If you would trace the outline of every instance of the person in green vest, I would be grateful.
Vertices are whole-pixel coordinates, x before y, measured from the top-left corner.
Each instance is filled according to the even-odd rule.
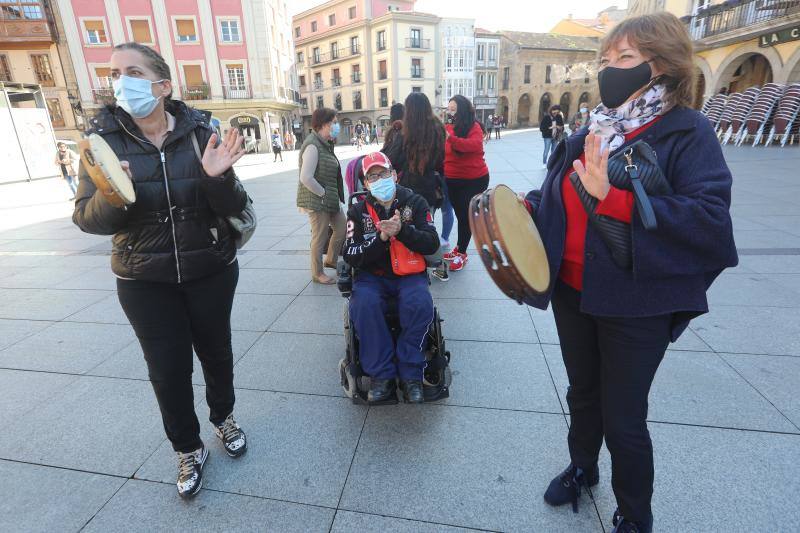
[[[336,279],[324,273],[324,267],[335,269],[345,236],[346,218],[340,207],[344,200],[344,189],[340,163],[334,152],[333,142],[338,136],[340,128],[335,110],[327,108],[317,108],[312,115],[312,131],[305,139],[300,149],[299,158],[300,171],[297,195],[297,206],[309,216],[312,234],[310,243],[312,280],[317,283],[326,284],[334,284]],[[324,262],[322,257],[328,247]]]

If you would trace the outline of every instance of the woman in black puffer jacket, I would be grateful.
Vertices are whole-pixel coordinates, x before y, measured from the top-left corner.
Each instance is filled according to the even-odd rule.
[[[165,431],[179,457],[178,493],[183,497],[193,496],[200,489],[203,464],[208,453],[200,438],[192,391],[193,347],[200,360],[207,385],[206,395],[215,432],[229,455],[240,456],[246,449],[246,438],[233,417],[234,398],[230,316],[238,275],[234,237],[224,217],[241,213],[248,197],[231,166],[243,155],[241,134],[232,129],[221,143],[198,111],[170,98],[172,88],[169,69],[161,56],[151,49],[132,42],[115,47],[110,64],[117,105],[106,108],[92,121],[93,131],[106,140],[135,184],[136,202],[125,208],[114,208],[97,189],[82,166],[73,220],[84,232],[113,236],[112,269],[117,278],[117,293],[122,306],[139,339],[160,408]],[[201,162],[192,137],[203,151]]]

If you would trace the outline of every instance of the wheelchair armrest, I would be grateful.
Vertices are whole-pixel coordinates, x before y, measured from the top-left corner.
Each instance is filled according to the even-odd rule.
[[[343,297],[348,298],[352,295],[353,273],[352,267],[343,260],[340,259],[337,264],[337,287]]]

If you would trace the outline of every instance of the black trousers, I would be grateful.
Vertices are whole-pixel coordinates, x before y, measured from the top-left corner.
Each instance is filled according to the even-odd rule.
[[[466,253],[468,247],[471,240],[471,231],[469,225],[469,204],[472,197],[484,191],[488,188],[489,180],[489,174],[476,179],[459,179],[447,178],[446,182],[448,190],[449,199],[455,213],[458,223],[458,250],[462,253]]]
[[[569,380],[567,396],[571,422],[567,439],[571,460],[576,466],[587,469],[596,464],[604,436],[612,461],[612,485],[621,514],[629,520],[646,521],[652,517],[651,506],[654,476],[652,445],[646,422],[649,390],[670,340],[671,315],[637,318],[612,318],[589,315],[580,311],[580,293],[558,280],[552,302],[563,357]]]
[[[234,262],[222,271],[211,276],[181,284],[160,283],[117,279],[117,289],[119,300],[140,342],[148,368],[150,379],[158,401],[165,431],[175,451],[186,452],[193,451],[201,446],[199,423],[195,412],[192,383],[193,359],[193,347],[201,363],[206,383],[206,398],[210,411],[210,422],[220,425],[233,410],[235,400],[233,384],[233,361],[230,318],[234,294],[239,274],[238,263]]]

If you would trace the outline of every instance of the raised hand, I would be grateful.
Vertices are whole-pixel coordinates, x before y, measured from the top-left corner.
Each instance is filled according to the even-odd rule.
[[[121,167],[128,177],[132,180],[133,178],[130,168],[130,165],[128,161],[123,160],[119,162]]]
[[[400,232],[402,225],[399,210],[396,210],[392,218],[386,220],[380,221],[378,228],[381,233],[381,238],[385,241],[392,237],[396,236]]]
[[[577,173],[586,191],[592,196],[601,201],[605,199],[610,189],[610,185],[608,175],[608,156],[609,152],[608,148],[601,149],[601,138],[591,133],[586,136],[584,150],[586,164],[585,165],[579,160],[573,161],[573,167]]]
[[[215,132],[210,139],[203,154],[202,165],[205,172],[208,176],[215,177],[220,177],[238,161],[245,154],[243,144],[244,138],[236,128],[232,128],[227,131],[223,140],[216,147],[218,136]]]

